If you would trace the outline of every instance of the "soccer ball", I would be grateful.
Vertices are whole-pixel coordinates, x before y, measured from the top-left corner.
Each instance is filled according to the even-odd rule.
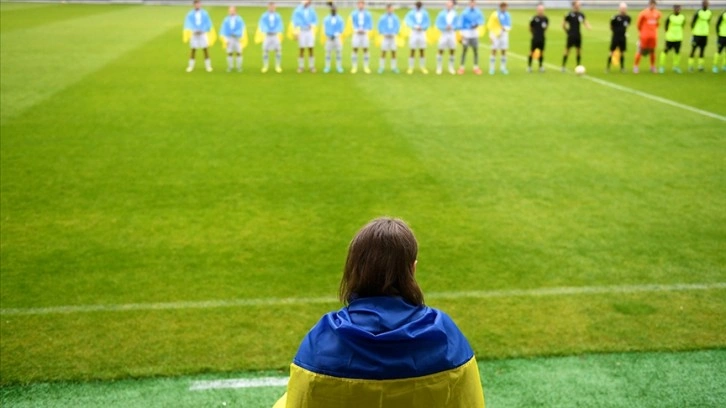
[[[579,65],[577,66],[576,66],[574,71],[576,75],[580,76],[585,74],[586,73],[586,69],[583,65]]]

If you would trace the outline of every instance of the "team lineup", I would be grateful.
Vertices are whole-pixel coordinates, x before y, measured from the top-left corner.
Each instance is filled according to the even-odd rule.
[[[446,59],[446,72],[453,75],[466,73],[465,64],[470,49],[473,61],[472,72],[477,75],[484,73],[479,65],[479,41],[487,35],[491,51],[488,69],[489,75],[508,74],[507,57],[512,20],[507,3],[503,2],[487,18],[472,0],[461,10],[457,10],[456,1],[450,0],[434,18],[419,0],[402,19],[396,15],[393,4],[388,5],[376,22],[362,0],[346,19],[340,16],[334,2],[328,2],[329,14],[320,20],[310,0],[304,0],[294,10],[287,28],[273,1],[259,19],[253,42],[262,46],[262,73],[268,73],[273,57],[275,72],[281,73],[283,35],[298,44],[299,51],[297,73],[308,72],[316,73],[314,44],[318,38],[325,51],[324,73],[344,72],[342,53],[344,44],[350,39],[352,51],[350,58],[350,73],[358,73],[360,66],[366,74],[372,73],[370,53],[373,45],[381,51],[376,72],[383,73],[387,70],[399,74],[397,51],[407,45],[409,53],[406,73],[412,74],[417,70],[428,75],[426,51],[429,44],[437,44],[436,74],[442,75]],[[186,15],[183,39],[190,44],[191,52],[186,72],[194,71],[197,50],[203,50],[206,72],[213,71],[208,49],[219,39],[227,54],[227,71],[242,71],[244,49],[249,43],[247,25],[232,6],[217,32],[208,13],[201,6],[201,0],[195,0],[193,9]],[[662,15],[655,0],[650,0],[648,6],[639,13],[635,21],[638,37],[632,72],[639,73],[641,59],[648,56],[652,73],[665,73],[669,55],[672,51],[672,71],[680,74],[680,53],[687,21],[679,5],[673,5],[673,11],[664,21],[665,42],[658,59],[656,51]],[[702,8],[695,12],[690,23],[691,49],[687,68],[689,72],[706,71],[704,55],[714,16],[708,1],[702,1]],[[626,73],[627,31],[632,22],[626,3],[621,3],[618,12],[610,21],[611,40],[604,72],[609,72],[614,67]],[[582,28],[592,29],[577,0],[561,23],[567,37],[560,71],[566,72],[571,49],[575,49],[576,73],[581,74],[586,71],[581,64],[582,52]],[[538,62],[538,72],[544,72],[544,55],[547,31],[551,24],[541,3],[529,23],[531,41],[526,70],[533,73],[533,63]],[[716,18],[717,50],[714,54],[711,69],[713,73],[726,72],[726,11]],[[460,45],[461,51],[457,69],[456,51]]]

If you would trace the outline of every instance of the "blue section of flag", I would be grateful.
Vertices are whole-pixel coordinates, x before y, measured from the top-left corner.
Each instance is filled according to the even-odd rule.
[[[398,35],[400,31],[400,19],[394,14],[390,14],[390,15],[386,13],[380,18],[378,26],[378,32],[382,35]]]
[[[484,24],[484,18],[483,14],[479,9],[473,8],[467,8],[462,12],[461,16],[461,20],[460,28],[464,30],[470,29],[474,29]]]
[[[342,17],[338,16],[334,16],[328,15],[324,20],[324,31],[326,36],[330,38],[331,37],[339,37],[343,33],[344,29],[344,23]]]
[[[220,29],[220,35],[227,37],[242,37],[244,25],[244,20],[238,15],[233,16],[227,16],[224,20]]]
[[[429,13],[425,9],[417,10],[414,9],[409,11],[405,17],[405,23],[412,29],[419,28],[424,31],[429,28],[431,23]],[[421,17],[421,22],[417,21],[416,17],[419,12]]]
[[[302,4],[296,7],[293,13],[292,19],[294,26],[298,28],[309,29],[312,25],[317,25],[318,21],[317,15],[314,9],[310,6],[307,7],[307,14],[306,9]]]
[[[184,28],[192,31],[209,32],[212,28],[212,23],[208,13],[205,10],[202,9],[198,10],[191,10],[186,16]],[[197,12],[200,13],[200,18],[198,21],[195,15]]]
[[[379,380],[418,377],[452,369],[461,366],[473,357],[473,352],[467,340],[449,316],[438,310],[425,306],[414,306],[397,297],[370,297],[353,300],[348,307],[326,314],[305,337],[294,359],[294,364],[313,372],[336,377]]]
[[[283,32],[284,28],[282,19],[280,15],[277,13],[264,12],[258,24],[258,28],[262,33],[267,34],[278,34]]]

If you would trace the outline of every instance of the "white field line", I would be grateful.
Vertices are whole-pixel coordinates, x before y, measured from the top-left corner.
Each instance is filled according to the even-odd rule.
[[[290,377],[260,377],[262,378],[242,379],[210,380],[204,381],[194,381],[189,388],[190,391],[199,391],[215,389],[232,389],[247,388],[270,387],[286,387]]]
[[[631,88],[620,85],[601,79],[589,76],[590,75],[583,75],[582,78],[610,88],[629,93],[648,99],[684,110],[699,114],[708,117],[726,122],[726,116],[703,110],[654,95]],[[526,61],[529,59],[525,56],[520,54],[508,52],[507,55]],[[550,63],[543,63],[547,67],[558,71],[562,68]],[[534,70],[533,75],[537,72]],[[490,49],[485,46],[484,48]]]
[[[233,307],[276,306],[308,304],[334,304],[339,303],[334,297],[309,297],[305,298],[262,298],[153,303],[111,304],[64,306],[33,308],[8,308],[0,309],[0,316],[12,316],[66,314],[100,312],[115,312],[138,311],[227,308]],[[555,297],[594,294],[621,294],[721,290],[726,289],[726,282],[715,282],[712,283],[624,285],[602,286],[559,287],[526,289],[437,292],[431,292],[425,295],[426,299],[483,299],[525,297]]]

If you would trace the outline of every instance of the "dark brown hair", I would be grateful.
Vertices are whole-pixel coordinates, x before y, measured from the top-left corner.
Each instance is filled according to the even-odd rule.
[[[415,305],[422,305],[424,301],[423,294],[414,277],[415,264],[417,257],[418,245],[412,231],[402,220],[384,217],[373,220],[361,229],[351,241],[339,292],[340,300],[347,304],[356,297],[387,296],[399,296],[408,302]]]

